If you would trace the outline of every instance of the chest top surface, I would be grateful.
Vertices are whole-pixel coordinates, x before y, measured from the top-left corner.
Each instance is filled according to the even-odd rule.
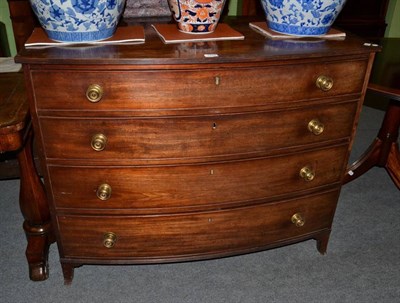
[[[228,18],[225,22],[245,36],[245,40],[195,43],[164,44],[149,23],[145,25],[145,43],[141,44],[129,45],[73,46],[65,47],[31,48],[23,49],[16,58],[16,62],[30,64],[41,64],[96,65],[100,66],[107,65],[150,65],[191,64],[252,63],[256,65],[262,62],[266,63],[287,60],[302,60],[334,57],[348,55],[365,56],[377,49],[364,45],[364,40],[349,35],[343,40],[334,40],[311,38],[276,40],[268,39],[251,29],[247,19]],[[211,54],[219,56],[205,56],[205,54]]]

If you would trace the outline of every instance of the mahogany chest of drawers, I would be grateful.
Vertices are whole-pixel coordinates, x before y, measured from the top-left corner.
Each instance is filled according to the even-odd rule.
[[[205,259],[257,251],[313,238],[320,252],[325,253],[344,174],[374,54],[373,50],[357,39],[349,37],[344,40],[276,41],[266,39],[240,23],[231,25],[245,35],[245,41],[225,41],[197,44],[178,44],[164,45],[150,28],[146,28],[145,44],[35,49],[25,49],[16,59],[23,64],[52,219],[52,227],[57,240],[65,281],[72,282],[74,267],[84,264],[133,264]]]

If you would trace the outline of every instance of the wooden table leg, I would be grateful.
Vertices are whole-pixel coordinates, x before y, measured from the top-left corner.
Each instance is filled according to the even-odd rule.
[[[48,253],[50,244],[55,241],[51,226],[49,209],[43,185],[38,175],[34,164],[32,150],[32,130],[30,130],[26,141],[22,149],[17,155],[20,167],[20,208],[25,220],[23,226],[28,242],[26,251],[26,255],[29,266],[29,271],[30,279],[34,281],[41,281],[48,278]]]
[[[381,127],[377,137],[360,159],[354,162],[348,169],[344,179],[344,183],[350,182],[363,174],[373,167],[376,166],[385,168],[398,188],[400,189],[400,159],[399,146],[397,141],[399,136],[400,116],[400,105],[398,101],[391,100],[387,110]]]
[[[396,144],[392,144],[387,163],[386,168],[393,181],[400,190],[400,158],[399,145],[395,143]]]

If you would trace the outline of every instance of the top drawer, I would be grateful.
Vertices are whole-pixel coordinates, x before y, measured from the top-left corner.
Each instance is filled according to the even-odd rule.
[[[210,69],[196,70],[171,70],[137,71],[49,70],[32,71],[32,77],[37,106],[39,110],[74,110],[113,111],[124,110],[147,111],[219,108],[229,107],[258,106],[270,103],[309,99],[357,93],[361,93],[367,61],[346,61],[323,64],[300,64],[280,66],[253,68]],[[332,88],[326,91],[317,87],[316,82],[321,75],[331,78],[333,82]],[[101,99],[95,102],[88,100],[87,91],[93,95],[101,94]]]

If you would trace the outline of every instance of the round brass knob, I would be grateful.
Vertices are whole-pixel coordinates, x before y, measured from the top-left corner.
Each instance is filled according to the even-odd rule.
[[[319,135],[323,133],[324,129],[324,124],[322,123],[317,119],[312,119],[308,124],[308,130],[314,134],[315,135]]]
[[[311,181],[313,180],[315,176],[315,172],[310,168],[307,166],[306,166],[301,169],[299,174],[301,178],[302,178],[306,181]]]
[[[111,186],[105,183],[99,186],[96,192],[97,198],[103,201],[110,199],[112,191],[112,190]]]
[[[94,103],[99,102],[101,99],[103,95],[103,90],[101,86],[97,84],[92,84],[87,88],[86,95],[87,98],[90,102]]]
[[[93,150],[97,151],[101,151],[105,149],[107,141],[107,137],[103,134],[96,134],[92,137],[91,142],[91,146]]]
[[[327,76],[322,75],[318,77],[316,81],[316,86],[323,91],[329,91],[333,86],[333,79]]]
[[[111,232],[108,232],[104,234],[103,239],[103,243],[104,247],[109,248],[107,249],[113,248],[117,240],[117,235],[115,233]]]
[[[305,222],[304,218],[298,213],[294,214],[291,218],[291,222],[297,226],[297,227],[301,227],[304,226]]]

